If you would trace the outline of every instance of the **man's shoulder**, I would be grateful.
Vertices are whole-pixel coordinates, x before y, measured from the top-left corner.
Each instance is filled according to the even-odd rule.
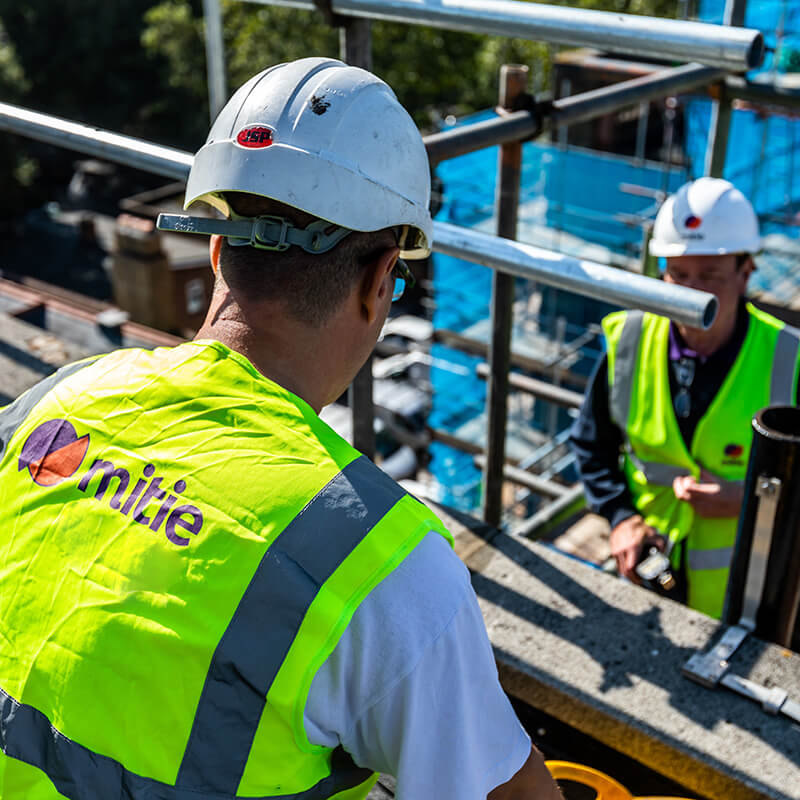
[[[800,338],[800,330],[786,323],[773,315],[757,307],[748,301],[745,306],[750,318],[751,323],[755,322],[756,325],[761,325],[767,328],[777,331],[785,330],[787,334],[792,335],[796,338]]]
[[[485,634],[479,612],[473,609],[477,605],[467,570],[443,538],[431,531],[417,545],[360,603],[333,652],[316,676],[306,715],[319,729],[342,730],[350,726],[337,717],[355,720],[418,669],[419,664],[447,634],[456,619],[468,617],[474,632],[462,645],[469,649]],[[331,698],[340,698],[338,705]]]
[[[445,538],[431,530],[380,584],[376,586],[360,605],[352,621],[352,634],[358,639],[370,641],[386,655],[392,650],[399,661],[394,667],[401,672],[409,670],[426,649],[439,638],[462,608],[475,600],[467,569],[456,555]]]

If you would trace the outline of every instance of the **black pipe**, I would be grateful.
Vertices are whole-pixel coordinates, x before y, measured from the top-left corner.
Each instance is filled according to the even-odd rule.
[[[798,606],[800,602],[800,407],[772,406],[757,413],[753,419],[754,432],[745,485],[745,497],[739,523],[722,620],[727,624],[736,624],[741,617],[759,503],[765,502],[757,491],[760,482],[765,478],[779,479],[780,486],[763,591],[759,608],[755,619],[757,636],[800,652],[800,627],[798,623]]]
[[[501,522],[508,402],[509,376],[511,360],[511,334],[513,322],[514,276],[495,270],[492,277],[492,295],[490,313],[489,375],[487,379],[487,440],[484,479],[483,521],[494,527],[499,527]],[[522,147],[520,142],[507,142],[500,147],[495,205],[498,209],[497,236],[516,240],[522,165]],[[502,65],[501,74],[499,105],[510,111],[519,97],[526,96],[528,68],[521,65]]]
[[[740,76],[727,76],[725,80],[725,90],[730,97],[755,103],[774,105],[795,109],[800,108],[800,92],[795,89],[789,89],[768,84],[762,84],[751,82]]]
[[[512,110],[503,116],[425,136],[424,141],[430,162],[433,164],[486,147],[518,141],[525,141],[539,134],[545,121],[549,125],[572,124],[594,118],[640,102],[695,89],[720,80],[725,76],[724,70],[695,64],[687,64],[672,68],[665,68],[653,73],[547,103],[530,105],[531,98],[525,97],[524,110]]]
[[[430,162],[433,164],[488,147],[506,143],[524,141],[534,137],[541,131],[541,121],[537,114],[530,110],[520,110],[502,116],[437,133],[428,135],[423,138]]]
[[[691,90],[714,83],[725,77],[725,71],[692,63],[673,68],[666,68],[656,72],[554,101],[550,111],[546,118],[550,125],[567,125],[585,121],[617,110],[626,106]]]

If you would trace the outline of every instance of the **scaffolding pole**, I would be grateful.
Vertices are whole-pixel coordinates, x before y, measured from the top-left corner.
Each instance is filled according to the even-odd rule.
[[[713,101],[704,169],[704,175],[721,178],[723,175],[732,115],[732,101],[724,83],[719,86],[719,98]],[[740,29],[744,23],[746,7],[746,0],[726,0],[724,15],[724,25]]]
[[[507,142],[530,139],[539,133],[545,122],[553,126],[578,123],[633,105],[664,96],[693,90],[724,78],[724,71],[696,64],[686,64],[673,68],[661,69],[656,72],[538,106],[530,110],[521,110],[496,118],[426,136],[424,140],[431,162],[435,163],[490,146]]]
[[[762,63],[764,51],[763,35],[757,30],[725,27],[711,24],[524,2],[520,0],[495,0],[491,4],[481,0],[332,0],[331,9],[336,15],[375,19],[437,27],[460,31],[550,42],[556,44],[595,47],[608,51],[681,62],[693,61],[733,71],[742,71],[757,67]],[[313,0],[248,0],[261,4],[314,10],[316,6]]]
[[[52,145],[65,148],[173,179],[185,181],[193,161],[193,154],[99,129],[4,103],[0,103],[0,129]]]
[[[510,241],[483,233],[442,222],[436,222],[434,226],[434,250],[511,274],[585,296],[605,301],[626,308],[637,308],[665,316],[689,326],[706,329],[712,324],[716,314],[718,301],[712,294],[682,287],[627,271],[545,250],[523,243]]]
[[[352,443],[355,448],[373,461],[376,453],[376,441],[374,427],[375,411],[373,385],[373,356],[371,352],[348,388],[348,399],[352,421]],[[371,22],[365,19],[347,18],[340,29],[340,52],[343,62],[369,70],[372,66],[371,47]]]
[[[495,271],[492,277],[492,295],[490,317],[491,332],[487,400],[487,453],[484,471],[483,517],[485,522],[499,528],[502,514],[502,495],[505,455],[505,439],[513,316],[514,276]],[[498,211],[497,236],[508,239],[516,239],[522,162],[522,144],[518,141],[502,145],[499,152],[496,204]],[[512,109],[518,97],[526,93],[529,67],[518,65],[505,65],[501,68],[499,106],[504,109]]]
[[[219,0],[203,0],[205,27],[205,40],[210,117],[213,122],[227,100],[222,22]]]

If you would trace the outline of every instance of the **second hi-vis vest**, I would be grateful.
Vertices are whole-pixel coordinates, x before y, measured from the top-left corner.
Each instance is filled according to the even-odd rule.
[[[305,402],[263,377],[245,358],[216,342],[193,342],[169,349],[120,351],[65,367],[0,412],[0,798],[42,800],[60,797],[194,800],[242,797],[311,800],[364,798],[376,776],[356,766],[344,751],[310,744],[302,716],[313,677],[336,645],[361,601],[433,530],[453,541],[436,517],[324,424]]]
[[[602,321],[608,347],[609,404],[612,418],[625,435],[624,472],[635,506],[646,522],[673,541],[672,557],[676,567],[685,546],[689,605],[717,619],[721,616],[737,527],[737,518],[709,519],[698,516],[688,503],[676,500],[671,484],[677,476],[690,474],[699,479],[701,466],[727,481],[745,480],[752,438],[751,417],[764,407],[775,404],[794,404],[798,373],[798,332],[748,303],[749,326],[740,351],[713,402],[698,423],[689,449],[684,443],[674,411],[668,372],[669,319],[640,311],[612,313]]]

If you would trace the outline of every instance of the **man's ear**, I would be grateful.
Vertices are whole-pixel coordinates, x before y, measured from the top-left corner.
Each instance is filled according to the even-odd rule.
[[[221,235],[214,234],[210,236],[209,245],[209,255],[212,269],[215,275],[218,273],[219,267],[219,260],[223,238]]]
[[[739,269],[739,276],[741,283],[741,293],[744,294],[747,288],[750,277],[757,267],[751,254]]]
[[[386,300],[387,294],[391,296],[394,286],[394,281],[391,274],[400,252],[399,247],[389,247],[380,254],[369,266],[362,282],[361,299],[362,313],[368,324],[373,324]]]

